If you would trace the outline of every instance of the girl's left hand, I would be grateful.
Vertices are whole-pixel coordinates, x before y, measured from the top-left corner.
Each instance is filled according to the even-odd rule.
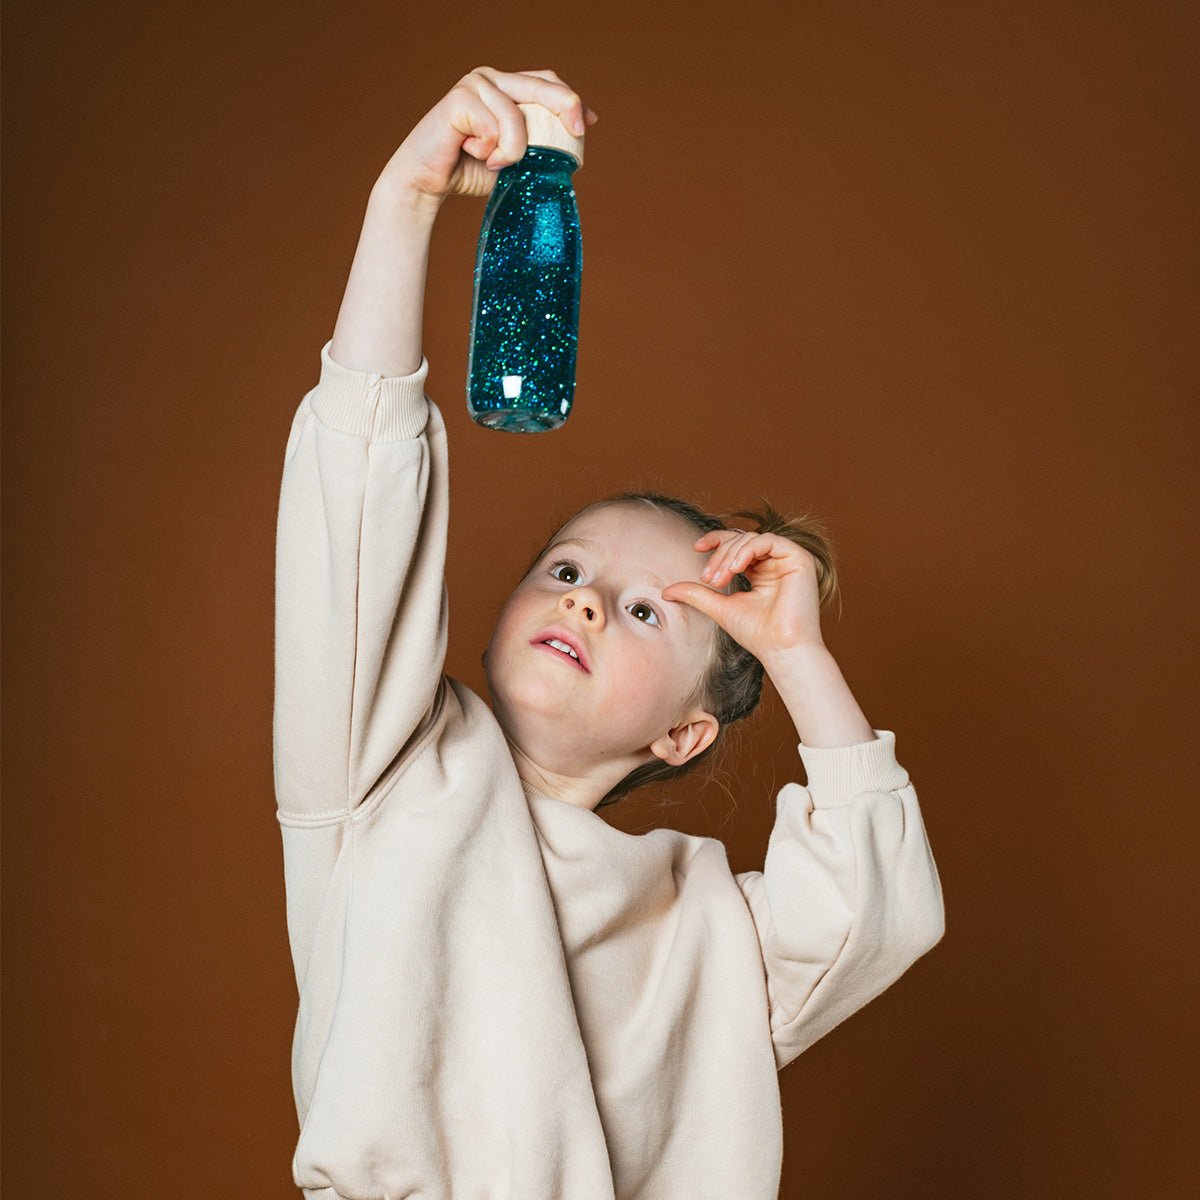
[[[761,661],[781,651],[809,645],[824,646],[820,628],[816,562],[812,555],[794,542],[776,534],[724,529],[709,531],[694,543],[695,550],[714,549],[702,576],[710,586],[686,580],[671,584],[661,592],[665,600],[687,603],[716,622],[743,647]],[[736,573],[745,573],[753,590],[728,593],[714,589],[726,587]]]

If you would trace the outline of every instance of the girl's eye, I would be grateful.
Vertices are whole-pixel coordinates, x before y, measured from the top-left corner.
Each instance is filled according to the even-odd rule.
[[[565,560],[560,560],[553,563],[549,569],[550,575],[561,582],[571,583],[576,582],[580,574],[578,567],[572,562]],[[652,623],[647,618],[634,618],[641,622],[654,625],[661,624],[657,612],[647,603],[639,601],[633,603],[629,608],[634,609],[645,609],[654,619]],[[565,567],[575,574],[576,580],[563,579],[554,572],[560,567]]]
[[[654,610],[647,604],[643,602],[636,602],[630,607],[637,609],[637,608],[644,609],[654,617],[653,625],[658,623],[658,617]]]

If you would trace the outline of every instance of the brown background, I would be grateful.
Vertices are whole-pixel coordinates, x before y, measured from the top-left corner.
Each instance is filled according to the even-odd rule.
[[[1197,11],[1194,3],[960,3],[542,7],[284,4],[10,3],[5,8],[4,431],[3,1181],[10,1197],[297,1196],[289,1171],[297,1130],[288,1065],[295,1010],[271,762],[274,528],[285,435],[332,331],[371,183],[411,126],[471,67],[554,68],[601,114],[576,181],[585,240],[578,383],[571,421],[554,437],[507,437],[471,424],[463,401],[472,270],[483,202],[448,201],[434,235],[426,313],[429,389],[451,428],[450,672],[485,695],[479,656],[508,589],[556,519],[610,490],[660,486],[727,513],[764,495],[784,509],[812,507],[831,523],[843,564],[845,612],[825,636],[872,725],[897,731],[897,753],[916,783],[947,899],[947,937],[894,986],[784,1070],[784,1197],[1180,1197],[1194,1184],[1196,755]],[[803,775],[784,708],[770,692],[721,782],[630,799],[608,818],[630,832],[658,821],[726,840],[735,872],[761,866],[779,786]]]

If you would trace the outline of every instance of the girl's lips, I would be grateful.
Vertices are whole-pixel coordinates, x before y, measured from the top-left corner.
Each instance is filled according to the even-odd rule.
[[[540,642],[534,644],[535,649],[539,649],[548,652],[575,669],[583,673],[587,673],[578,660],[548,644],[547,642]]]

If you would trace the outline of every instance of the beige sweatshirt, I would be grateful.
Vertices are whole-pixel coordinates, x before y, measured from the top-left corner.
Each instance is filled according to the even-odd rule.
[[[781,787],[763,870],[732,874],[722,842],[661,828],[637,837],[611,827],[600,814],[545,795],[520,780],[505,738],[486,701],[443,670],[449,620],[444,565],[448,527],[448,446],[442,412],[424,393],[428,360],[409,376],[386,377],[345,369],[323,346],[319,382],[299,403],[286,445],[277,525],[274,750],[277,816],[282,832],[288,932],[299,998],[292,1053],[293,1090],[300,1126],[292,1177],[309,1200],[766,1200],[777,1196],[783,1157],[778,1070],[894,982],[944,935],[942,892],[914,790],[887,729],[871,742],[836,749],[798,746],[808,781]]]

